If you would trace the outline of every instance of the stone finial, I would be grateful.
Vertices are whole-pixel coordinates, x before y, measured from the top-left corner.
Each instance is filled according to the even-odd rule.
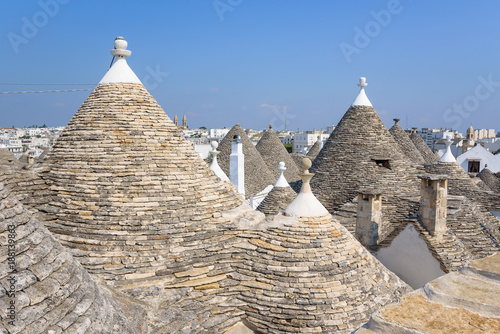
[[[280,175],[275,185],[275,187],[280,187],[282,188],[289,187],[289,185],[284,175],[285,170],[287,169],[285,166],[285,162],[279,162],[278,169],[279,172],[280,170]]]
[[[272,128],[272,124],[269,124],[269,130],[272,130],[273,126]]]
[[[353,103],[352,106],[372,106],[371,102],[370,102],[365,93],[364,88],[368,85],[366,82],[366,78],[362,76],[359,80],[358,86],[360,87],[360,91]]]
[[[302,173],[305,174],[311,174],[308,169],[312,166],[312,163],[310,159],[306,157],[301,160],[301,166],[300,166],[303,171]]]
[[[395,118],[393,119],[395,123],[395,125],[399,123],[398,122],[401,120],[399,118]]]
[[[135,83],[142,84],[142,83],[132,70],[131,70],[125,59],[131,55],[131,51],[126,49],[128,45],[127,41],[123,37],[117,36],[114,42],[114,49],[110,50],[111,54],[116,57],[116,61],[113,63],[108,71],[98,84],[123,83]]]
[[[360,77],[359,82],[357,85],[362,89],[368,85],[366,82],[366,78],[364,77]]]
[[[453,137],[449,134],[446,134],[445,137],[446,150],[439,160],[439,161],[444,162],[456,162],[456,160],[451,151],[451,144],[453,143],[452,138]]]
[[[213,140],[210,144],[212,149],[210,152],[212,155],[212,161],[210,167],[211,170],[223,181],[229,181],[229,179],[225,173],[222,170],[218,164],[217,157],[217,156],[220,152],[217,151],[218,146],[218,142]]]
[[[285,211],[286,214],[291,216],[308,217],[317,217],[326,215],[329,213],[326,209],[319,201],[314,195],[311,190],[310,183],[311,178],[315,175],[307,170],[313,165],[310,159],[306,157],[302,159],[301,163],[301,167],[304,171],[299,175],[302,180],[302,184],[301,191],[294,200],[287,208]]]
[[[126,49],[128,45],[127,41],[121,36],[119,36],[115,38],[114,45],[114,49],[110,50],[111,54],[116,57],[120,57],[125,58],[130,56],[131,55],[131,51]]]

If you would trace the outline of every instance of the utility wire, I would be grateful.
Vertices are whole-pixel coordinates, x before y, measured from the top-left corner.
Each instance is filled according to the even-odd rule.
[[[4,92],[0,92],[0,94],[19,94],[38,93],[51,93],[68,92],[87,91],[91,91],[94,89],[74,89],[70,90],[55,90],[37,91],[18,91]]]

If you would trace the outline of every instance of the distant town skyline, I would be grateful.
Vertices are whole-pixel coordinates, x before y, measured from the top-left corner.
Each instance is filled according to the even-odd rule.
[[[21,127],[33,124],[64,127],[87,97],[95,86],[106,73],[112,58],[109,52],[116,36],[124,36],[132,53],[128,63],[169,117],[186,113],[189,127],[229,128],[238,122],[244,128],[265,129],[271,122],[275,129],[310,130],[337,124],[356,96],[359,76],[367,77],[367,95],[386,126],[391,128],[394,118],[400,118],[401,127],[453,128],[464,134],[469,124],[476,128],[499,128],[500,84],[500,42],[496,29],[500,3],[463,1],[443,2],[401,0],[345,2],[315,1],[257,1],[229,0],[148,2],[41,0],[20,2],[6,1],[0,3],[2,18],[2,52],[0,92],[78,90],[73,92],[0,94],[1,127]]]

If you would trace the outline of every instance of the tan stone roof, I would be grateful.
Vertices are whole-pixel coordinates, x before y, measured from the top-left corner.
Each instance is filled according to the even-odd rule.
[[[369,186],[380,190],[384,195],[384,211],[388,221],[392,221],[396,218],[407,218],[408,210],[400,213],[398,208],[401,203],[398,197],[418,197],[420,184],[416,176],[418,174],[416,169],[403,155],[399,149],[393,137],[385,127],[373,107],[367,106],[351,106],[345,114],[331,135],[314,161],[311,171],[317,174],[311,179],[311,186],[317,197],[331,213],[357,196],[360,188]]]
[[[14,168],[19,168],[23,166],[24,164],[20,161],[6,148],[0,148],[0,166]]]
[[[413,132],[410,136],[411,140],[422,156],[426,163],[432,163],[438,161],[439,159],[431,150],[427,145],[423,139],[415,132]]]
[[[55,220],[48,225],[50,229],[64,245],[74,249],[81,263],[91,272],[110,280],[143,278],[155,276],[156,272],[167,267],[165,259],[169,253],[169,248],[182,245],[182,235],[206,225],[206,230],[199,232],[200,239],[210,229],[222,212],[239,206],[242,201],[233,186],[219,179],[181,135],[165,113],[142,84],[130,83],[99,84],[78,110],[54,145],[48,157],[50,169],[45,178],[53,193],[50,204]]]
[[[403,297],[400,302],[389,305],[373,314],[369,322],[355,333],[357,334],[380,333],[433,333],[437,334],[446,333],[468,334],[481,333],[500,333],[500,252],[490,257],[474,261],[468,266],[462,269],[457,273],[451,273],[438,278],[430,282],[420,289]]]
[[[320,151],[320,140],[318,139],[313,145],[310,149],[307,154],[307,156],[311,158],[312,162],[314,160],[319,153]]]
[[[293,182],[299,180],[299,170],[274,130],[270,127],[264,134],[255,147],[262,157],[268,168],[274,174],[274,182],[278,179],[280,173],[276,168],[280,162],[285,162],[286,170],[284,173],[285,177],[289,182]]]
[[[396,142],[403,153],[408,159],[414,163],[424,163],[425,161],[420,153],[411,140],[408,135],[401,127],[396,121],[395,124],[388,130],[393,136]]]
[[[237,272],[241,278],[242,295],[240,299],[247,304],[242,306],[248,321],[263,332],[284,333],[349,333],[368,319],[371,314],[383,305],[399,299],[403,293],[411,291],[409,287],[381,264],[343,227],[329,215],[321,217],[287,217],[280,214],[276,216],[268,216],[269,225],[268,229],[248,231],[241,235],[240,247],[248,251],[242,254],[246,266],[238,266]]]
[[[0,183],[0,215],[4,218],[0,222],[0,229],[3,235],[0,239],[0,253],[3,260],[0,272],[0,282],[3,292],[0,301],[4,308],[2,314],[7,313],[7,306],[14,302],[16,316],[13,327],[8,323],[11,319],[2,316],[0,330],[11,333],[141,333],[138,329],[141,320],[131,316],[135,311],[137,316],[144,316],[130,305],[128,309],[122,309],[106,290],[100,287],[64,247],[52,237],[51,233],[38,222],[17,200],[10,196],[6,188]],[[15,272],[9,267],[8,256],[8,234],[16,233],[14,246]],[[9,291],[12,282],[8,281],[14,276],[15,296],[10,297],[5,291]]]
[[[231,146],[234,136],[239,135],[241,139],[243,147],[245,171],[245,194],[247,198],[254,196],[266,188],[266,187],[275,183],[277,179],[269,169],[260,154],[250,140],[239,124],[236,124],[225,136],[220,143],[218,149],[220,153],[218,156],[218,161],[221,168],[228,177],[230,177],[229,168],[229,157],[231,153]],[[276,164],[274,168],[278,165]]]

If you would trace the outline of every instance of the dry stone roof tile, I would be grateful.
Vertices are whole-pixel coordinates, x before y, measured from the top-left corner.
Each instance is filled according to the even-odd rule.
[[[220,216],[220,212],[238,207],[243,202],[232,185],[222,181],[216,176],[182,136],[168,117],[142,84],[126,83],[99,84],[78,110],[52,148],[47,161],[50,169],[45,178],[52,192],[50,206],[55,219],[47,226],[65,246],[73,248],[80,261],[91,272],[109,280],[132,279],[154,277],[157,271],[166,268],[164,258],[179,240],[176,236],[192,233],[205,225],[207,229],[199,232],[201,239]]]
[[[343,204],[350,201],[357,196],[360,188],[368,186],[381,190],[384,195],[385,213],[389,221],[396,217],[403,218],[407,217],[407,212],[401,216],[398,212],[399,198],[418,196],[420,187],[417,177],[417,170],[403,155],[399,149],[393,137],[385,127],[373,107],[367,106],[351,106],[345,114],[331,135],[314,161],[311,170],[316,174],[311,181],[311,187],[318,198],[331,213],[340,208]]]
[[[279,213],[284,211],[287,207],[294,199],[297,195],[294,190],[290,187],[274,187],[259,205],[256,209],[267,215],[275,215]]]
[[[415,163],[425,163],[425,161],[420,153],[411,140],[408,135],[401,127],[396,121],[395,124],[388,130],[393,136],[396,142],[403,153],[409,160]]]
[[[488,188],[497,193],[500,193],[500,179],[493,173],[492,173],[490,169],[486,167],[478,174],[478,176],[488,187]]]
[[[236,269],[241,278],[240,284],[242,291],[241,300],[247,304],[241,307],[246,312],[247,320],[262,332],[285,333],[349,333],[366,320],[368,316],[383,305],[399,299],[403,293],[411,291],[409,287],[381,264],[343,227],[328,215],[321,217],[295,218],[278,215],[273,217],[268,216],[267,220],[276,220],[281,223],[263,230],[248,231],[240,236],[247,244],[244,260]]]
[[[293,182],[299,180],[299,170],[274,130],[270,127],[264,134],[255,147],[262,157],[268,168],[273,174],[276,181],[281,173],[276,168],[280,162],[285,162],[286,168],[287,168],[284,174],[286,178],[289,182]]]
[[[313,145],[308,152],[307,155],[312,160],[314,160],[319,153],[320,151],[320,140],[318,139]]]
[[[439,160],[439,157],[436,156],[427,145],[420,135],[415,132],[413,132],[410,136],[410,138],[414,145],[420,153],[426,163],[431,163],[435,162]]]
[[[140,320],[136,318],[135,324],[128,320],[127,310],[122,309],[106,290],[99,286],[86,271],[52,236],[16,199],[9,195],[8,190],[0,183],[0,229],[2,236],[0,240],[0,253],[3,260],[0,272],[0,284],[3,292],[0,298],[2,318],[0,325],[0,331],[7,333],[117,333],[140,333],[138,327]],[[8,256],[9,235],[14,235],[15,271],[9,267]],[[6,317],[7,307],[14,300],[16,317],[13,326],[8,323],[10,319]],[[9,290],[13,295],[4,293]]]

